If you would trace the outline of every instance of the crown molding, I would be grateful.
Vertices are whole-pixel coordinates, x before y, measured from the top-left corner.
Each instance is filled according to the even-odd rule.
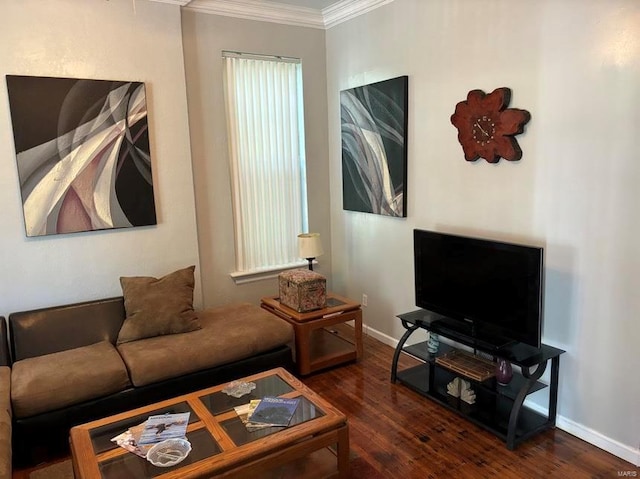
[[[361,15],[381,6],[392,2],[394,0],[342,0],[321,10],[311,8],[301,7],[265,0],[153,0],[181,4],[185,9],[210,14],[228,16],[246,19],[322,29],[326,29]]]
[[[343,0],[323,9],[322,13],[325,25],[325,28],[330,28],[336,25],[371,11],[381,6],[392,2],[394,0]]]
[[[156,2],[177,5],[182,7],[188,4],[191,0],[150,0]]]
[[[191,0],[185,9],[210,14],[228,16],[239,18],[315,28],[324,29],[325,26],[321,11],[316,9],[296,6],[263,0]]]

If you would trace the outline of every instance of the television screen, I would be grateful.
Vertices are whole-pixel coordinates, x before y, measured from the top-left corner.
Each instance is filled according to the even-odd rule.
[[[417,306],[440,314],[457,321],[457,325],[466,327],[465,333],[499,347],[509,342],[517,341],[540,347],[541,335],[543,288],[543,248],[454,235],[415,229],[414,235],[415,289]]]

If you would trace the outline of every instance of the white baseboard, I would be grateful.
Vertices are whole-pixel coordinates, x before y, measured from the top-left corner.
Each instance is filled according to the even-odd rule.
[[[635,466],[640,467],[640,449],[621,443],[585,426],[565,417],[558,415],[556,419],[556,427],[585,441],[618,457],[626,461]],[[395,348],[399,341],[364,324],[363,327],[364,333],[380,341],[385,344]],[[530,401],[525,401],[526,406],[542,414],[547,414],[548,409]]]
[[[370,336],[379,341],[394,348],[396,347],[399,341],[392,337],[378,331],[372,328],[367,325],[363,324],[363,334]]]

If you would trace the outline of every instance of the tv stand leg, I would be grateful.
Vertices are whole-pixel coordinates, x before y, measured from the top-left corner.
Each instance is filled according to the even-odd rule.
[[[548,418],[551,427],[555,427],[556,422],[557,408],[558,385],[559,375],[559,366],[560,356],[557,356],[552,359],[551,374],[550,390],[549,395],[549,414]]]
[[[510,415],[507,433],[506,445],[509,450],[514,450],[516,445],[516,429],[520,412],[526,397],[531,389],[542,375],[546,369],[547,361],[539,364],[533,374],[526,368],[522,368],[521,373],[527,380],[518,393],[515,399]]]
[[[420,328],[420,324],[414,324],[409,327],[409,323],[403,320],[402,323],[403,327],[407,330],[403,335],[397,345],[394,354],[392,362],[391,375],[391,382],[396,384],[397,376],[397,370],[399,357],[401,353],[405,343],[414,331]]]

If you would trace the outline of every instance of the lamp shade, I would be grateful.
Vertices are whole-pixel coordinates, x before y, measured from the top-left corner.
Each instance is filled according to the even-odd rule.
[[[324,253],[321,242],[319,233],[306,233],[304,234],[299,234],[298,239],[299,257],[304,258],[316,258]]]

